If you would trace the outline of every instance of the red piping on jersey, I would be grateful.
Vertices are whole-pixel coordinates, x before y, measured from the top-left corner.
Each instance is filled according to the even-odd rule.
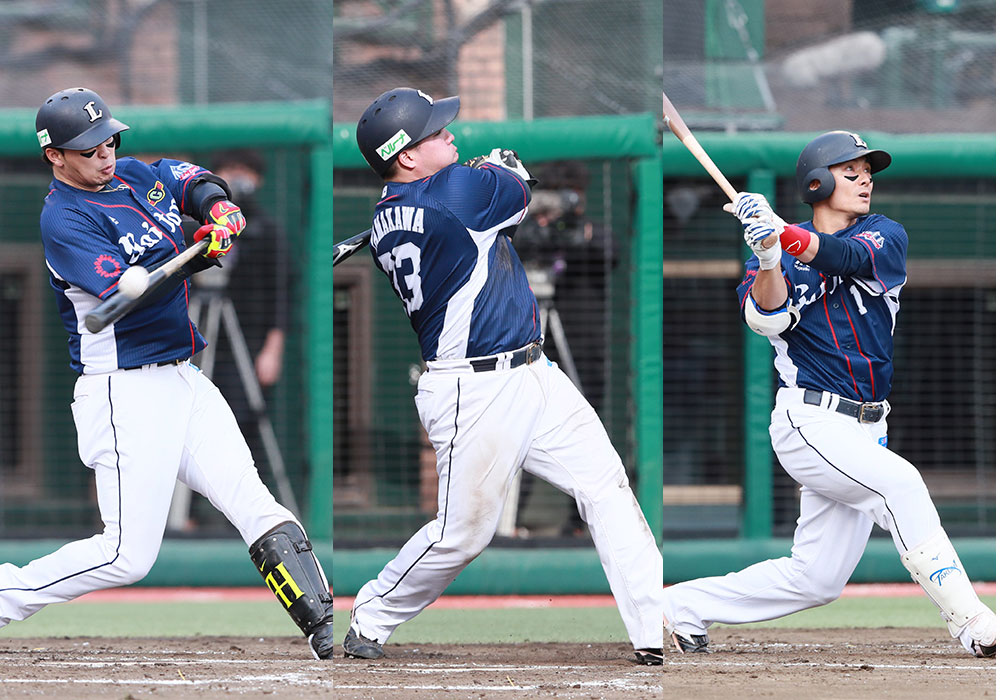
[[[483,164],[483,169],[489,169],[496,170],[515,178],[515,179],[522,188],[523,196],[523,204],[521,218],[518,223],[522,222],[526,212],[528,201],[528,191],[523,180],[518,176],[506,169],[489,163]]]
[[[118,285],[118,281],[116,281],[116,282],[106,289],[98,294],[98,298],[101,298],[106,294],[117,287]]]
[[[197,172],[191,175],[184,180],[182,187],[180,207],[182,213],[189,214],[183,210],[184,202],[186,195],[186,189],[191,180],[204,172],[210,172],[203,168],[200,168]]]
[[[375,206],[378,206],[385,202],[398,197],[401,195],[396,194],[392,194],[377,202]]]
[[[116,205],[112,204],[103,204],[90,200],[85,200],[87,202],[103,208],[127,208],[136,212],[152,226],[156,227],[158,231],[161,227],[151,220],[140,210],[132,206],[123,204]],[[169,236],[164,233],[163,238],[169,241],[172,246],[173,246],[175,253],[179,253],[179,250],[174,242]]]
[[[743,283],[744,284],[756,277],[757,271],[749,270],[744,278]],[[740,300],[741,309],[744,307],[746,300],[750,293],[752,289],[752,284],[748,287],[746,292]]]
[[[842,354],[844,358],[854,386],[855,394],[860,397],[861,395],[854,377],[849,357],[841,349],[837,340],[834,328],[830,316],[828,307],[827,294],[823,294],[823,303],[827,321],[831,332],[831,336],[836,347]],[[826,280],[825,275],[820,274],[824,285]]]
[[[875,396],[874,392],[875,386],[873,371],[873,366],[871,360],[861,351],[860,344],[854,325],[848,310],[846,302],[844,305],[844,311],[852,331],[858,351],[858,354],[868,363],[872,390],[872,399],[874,400]],[[859,397],[863,398],[859,391]]]
[[[854,238],[863,244],[869,252],[872,265],[872,273],[875,278],[882,286],[884,291],[888,291],[887,285],[881,280],[876,271],[875,258],[875,254],[868,242],[860,237],[856,236]]]

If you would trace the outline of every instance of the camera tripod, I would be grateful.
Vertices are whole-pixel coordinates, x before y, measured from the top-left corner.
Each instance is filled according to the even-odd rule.
[[[268,412],[262,389],[256,375],[251,355],[238,319],[233,301],[224,294],[225,279],[217,280],[208,274],[211,270],[206,270],[194,281],[201,283],[202,287],[195,286],[189,308],[189,315],[207,340],[207,347],[199,353],[197,363],[207,378],[212,379],[220,328],[225,333],[232,352],[245,398],[256,419],[257,428],[282,504],[298,518],[300,513]],[[190,514],[191,490],[179,480],[175,485],[167,523],[168,529],[183,530]]]
[[[582,394],[583,390],[558,310],[554,304],[555,283],[552,275],[549,271],[537,268],[531,265],[525,265],[525,271],[530,285],[539,305],[539,323],[543,339],[551,338],[557,350],[560,367]],[[521,483],[523,472],[518,470],[505,500],[496,534],[512,538],[515,534]],[[547,336],[547,330],[552,332]]]

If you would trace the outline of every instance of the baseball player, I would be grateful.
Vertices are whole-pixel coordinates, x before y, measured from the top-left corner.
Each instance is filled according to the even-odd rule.
[[[745,240],[753,252],[738,292],[743,318],[753,331],[768,338],[774,349],[779,386],[769,428],[772,445],[784,470],[802,486],[800,510],[791,556],[762,562],[726,576],[699,579],[669,587],[665,593],[665,620],[675,648],[683,652],[708,651],[707,629],[715,622],[734,624],[773,619],[836,600],[859,562],[874,522],[890,533],[906,569],[939,608],[952,636],[977,657],[995,657],[996,615],[979,600],[945,531],[918,470],[887,448],[888,397],[892,375],[893,333],[906,273],[907,234],[899,223],[870,211],[874,174],[890,166],[890,154],[871,148],[856,134],[835,130],[810,141],[797,160],[796,179],[801,199],[813,207],[812,221],[791,227],[775,215],[762,195],[741,192],[736,202],[725,207],[743,223]],[[777,234],[781,245],[764,245]]]
[[[358,147],[385,185],[373,217],[371,251],[376,264],[385,273],[408,314],[428,369],[420,377],[415,401],[421,421],[437,454],[438,517],[418,531],[376,578],[362,587],[355,600],[343,652],[350,657],[379,659],[393,630],[432,603],[493,538],[506,494],[519,467],[573,495],[591,533],[639,663],[662,666],[662,628],[659,618],[663,560],[629,485],[624,468],[594,410],[564,374],[542,354],[537,304],[511,240],[526,212],[533,180],[513,151],[499,149],[461,165],[448,125],[459,112],[459,97],[436,100],[417,90],[402,87],[382,94],[364,111],[357,128]]]
[[[290,512],[275,501],[262,482],[229,407],[217,389],[188,359],[206,345],[187,315],[188,282],[161,292],[97,334],[85,330],[85,315],[115,293],[120,274],[132,264],[155,269],[184,249],[180,216],[187,214],[205,223],[196,238],[210,237],[206,257],[187,272],[196,272],[226,254],[245,224],[241,211],[229,201],[225,181],[193,163],[164,159],[148,165],[133,158],[115,158],[122,132],[130,128],[116,119],[99,95],[85,88],[71,88],[52,95],[37,112],[36,130],[43,157],[54,175],[40,218],[45,256],[60,315],[68,334],[72,368],[78,373],[72,407],[82,462],[93,470],[104,531],[89,539],[73,542],[22,567],[0,564],[0,626],[28,617],[49,603],[67,601],[94,590],[130,584],[142,579],[154,564],[162,540],[175,479],[202,494],[231,521],[250,548],[251,560],[307,638],[316,658],[332,656],[332,600],[326,580],[303,529]]]

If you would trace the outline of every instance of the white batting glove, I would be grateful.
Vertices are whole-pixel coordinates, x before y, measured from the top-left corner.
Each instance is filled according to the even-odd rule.
[[[744,227],[744,240],[759,260],[760,270],[768,270],[779,266],[783,252],[779,241],[767,249],[763,245],[764,241],[773,234],[780,235],[784,228],[784,221],[779,228],[772,219],[764,221],[752,221]]]
[[[494,148],[487,157],[483,161],[497,165],[513,172],[520,176],[530,187],[537,183],[537,179],[533,178],[522,163],[516,151],[504,148]]]
[[[724,205],[723,209],[737,217],[744,226],[754,220],[766,220],[773,216],[774,212],[764,196],[756,193],[740,192],[735,201]]]

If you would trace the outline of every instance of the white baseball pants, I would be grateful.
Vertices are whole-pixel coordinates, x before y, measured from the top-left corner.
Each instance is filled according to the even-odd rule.
[[[698,579],[671,586],[665,592],[664,615],[674,629],[685,636],[704,634],[712,623],[738,624],[772,619],[830,602],[838,598],[863,554],[874,523],[889,531],[900,554],[930,538],[940,527],[939,517],[920,474],[913,465],[878,443],[888,430],[885,419],[868,425],[825,408],[802,403],[802,389],[781,388],[778,392],[770,429],[773,448],[785,472],[802,485],[800,511],[790,557],[764,561],[728,575]]]
[[[172,365],[81,376],[76,382],[73,406],[81,460],[95,472],[98,504],[104,524],[103,532],[85,540],[75,541],[20,568],[8,563],[0,565],[0,626],[26,618],[48,604],[70,600],[91,591],[130,584],[142,579],[152,567],[161,545],[175,480],[179,480],[203,495],[233,523],[248,546],[281,521],[296,521],[290,512],[276,502],[259,477],[248,448],[229,407],[217,388],[193,364]]]
[[[430,369],[420,377],[416,399],[419,415],[437,455],[438,487],[438,517],[418,531],[377,577],[361,588],[354,603],[352,627],[365,637],[384,643],[398,625],[412,618],[432,602],[494,538],[505,496],[519,467],[539,477],[574,497],[588,526],[632,644],[636,648],[662,648],[661,598],[662,584],[662,556],[629,485],[624,467],[597,415],[564,373],[543,356],[538,362],[512,369],[475,373],[465,363],[451,363],[448,369]]]

